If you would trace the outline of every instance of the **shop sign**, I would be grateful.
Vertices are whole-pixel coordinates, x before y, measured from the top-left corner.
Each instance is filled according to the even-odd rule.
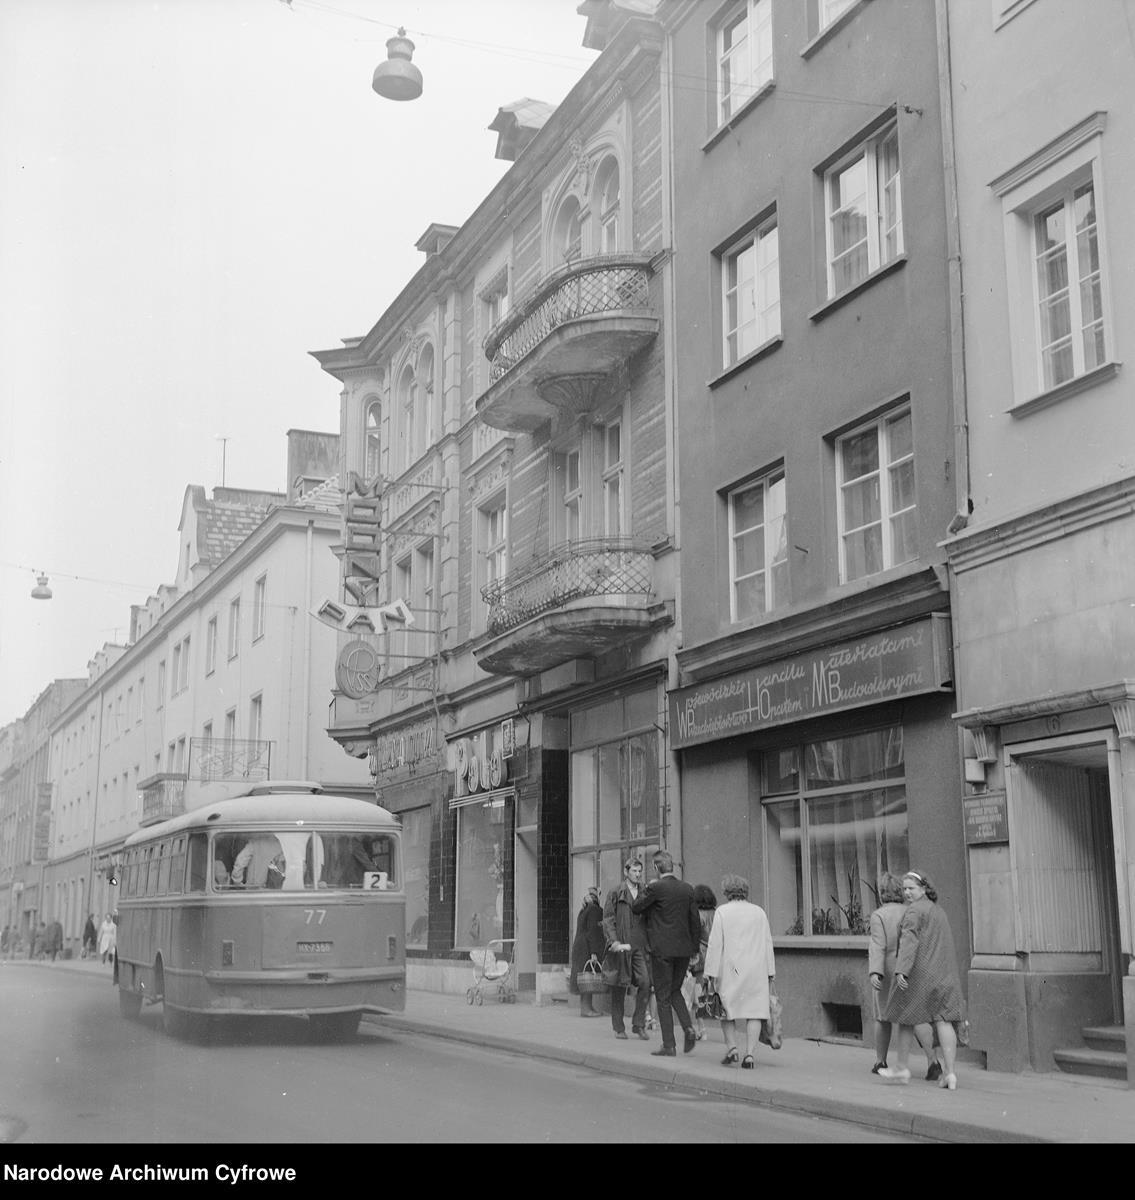
[[[964,819],[965,844],[972,845],[1009,842],[1007,810],[1007,794],[1002,791],[965,795],[962,800]]]
[[[670,692],[670,734],[675,749],[813,718],[817,716],[950,688],[952,679],[948,617],[934,613],[927,619],[767,664],[751,670]]]
[[[437,755],[437,731],[435,721],[410,727],[397,733],[377,738],[372,759],[376,775],[389,774],[407,767],[412,771],[425,762],[433,762]]]
[[[43,862],[48,859],[50,850],[52,783],[39,783],[37,787],[37,793],[34,822],[33,862]]]
[[[454,795],[458,797],[496,790],[506,784],[509,777],[508,760],[504,755],[501,743],[503,739],[490,737],[486,730],[472,737],[461,739],[454,744]]]

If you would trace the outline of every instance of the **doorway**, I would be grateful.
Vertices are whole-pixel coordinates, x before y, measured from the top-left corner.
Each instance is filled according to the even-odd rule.
[[[1112,1021],[1123,1022],[1122,987],[1125,907],[1119,892],[1113,815],[1119,808],[1118,778],[1108,760],[1119,754],[1113,733],[1101,732],[1006,747],[1012,871],[1015,879],[1018,952],[1026,953],[1033,968],[1045,972],[1106,976],[1111,999]]]

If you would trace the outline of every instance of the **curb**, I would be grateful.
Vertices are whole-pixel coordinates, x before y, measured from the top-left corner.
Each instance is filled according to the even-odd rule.
[[[495,1049],[623,1077],[707,1094],[758,1106],[849,1123],[883,1132],[905,1134],[937,1141],[994,1144],[1020,1143],[1049,1144],[1053,1139],[1030,1134],[1012,1133],[972,1122],[917,1113],[899,1114],[845,1098],[825,1097],[784,1088],[766,1090],[694,1071],[641,1062],[627,1062],[602,1053],[578,1051],[478,1031],[476,1035],[403,1016],[366,1013],[364,1021],[391,1029]]]

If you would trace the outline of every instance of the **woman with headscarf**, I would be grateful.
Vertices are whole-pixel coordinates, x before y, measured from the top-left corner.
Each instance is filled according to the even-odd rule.
[[[590,885],[586,890],[581,908],[577,918],[575,935],[572,946],[571,971],[569,978],[569,989],[580,994],[580,1017],[597,1017],[603,1015],[594,1008],[592,993],[578,990],[577,977],[590,964],[594,965],[589,969],[599,971],[607,943],[602,928],[603,911],[599,901],[599,888]]]
[[[742,1069],[753,1069],[763,1020],[769,1019],[771,985],[776,972],[770,927],[764,909],[748,901],[749,883],[740,876],[729,874],[722,879],[721,888],[725,900],[714,912],[707,945],[704,972],[721,999],[726,1014],[721,1023],[727,1050],[722,1065],[737,1064],[736,1022],[744,1020],[746,1033],[746,1052],[741,1062]]]
[[[955,1023],[963,1020],[963,1001],[952,934],[946,914],[937,903],[937,891],[924,872],[910,870],[903,875],[903,891],[908,904],[901,922],[898,953],[890,995],[882,1019],[899,1025],[895,1066],[882,1068],[877,1073],[884,1081],[902,1084],[910,1083],[911,1073],[907,1064],[916,1024],[932,1023],[939,1040],[942,1065],[939,1087],[956,1090],[955,1057],[957,1045]]]
[[[112,914],[107,912],[99,930],[98,950],[103,964],[110,957],[112,962],[116,946],[116,926]]]
[[[876,1060],[872,1070],[875,1075],[887,1066],[887,1054],[891,1043],[892,1025],[881,1016],[891,989],[898,950],[901,924],[905,911],[902,879],[886,871],[879,879],[879,907],[872,912],[869,921],[869,952],[868,967],[874,1007]],[[926,1054],[928,1065],[926,1079],[934,1081],[941,1077],[941,1066],[934,1054],[932,1029],[928,1023],[915,1026],[915,1037]]]

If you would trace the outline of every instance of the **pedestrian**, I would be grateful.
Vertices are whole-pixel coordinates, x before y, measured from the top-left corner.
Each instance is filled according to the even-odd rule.
[[[915,1025],[931,1022],[939,1040],[942,1068],[939,1087],[956,1091],[955,1057],[957,1045],[955,1023],[963,1020],[963,1001],[952,934],[946,914],[937,903],[937,891],[925,873],[911,870],[903,875],[903,891],[908,903],[903,915],[892,986],[882,1019],[899,1025],[894,1067],[880,1068],[877,1075],[889,1083],[908,1084],[911,1077],[908,1061]]]
[[[90,913],[84,927],[82,943],[82,957],[86,958],[92,955],[96,952],[97,939],[97,931],[94,920],[94,914]]]
[[[7,960],[11,939],[11,929],[9,925],[5,925],[0,933],[0,958]]]
[[[50,959],[54,962],[63,949],[63,931],[61,922],[55,918],[48,927],[47,934],[46,952]]]
[[[645,915],[651,974],[663,1046],[651,1053],[655,1056],[675,1056],[674,1012],[676,1012],[684,1034],[684,1053],[692,1052],[697,1043],[696,1033],[682,990],[690,959],[697,954],[700,942],[701,926],[692,886],[675,878],[672,854],[661,849],[652,856],[657,878],[646,885],[632,905],[632,912]]]
[[[581,908],[577,918],[575,936],[572,947],[571,970],[569,978],[569,989],[580,994],[580,1016],[586,1018],[602,1016],[594,1007],[593,993],[577,988],[578,975],[587,967],[593,972],[600,971],[605,942],[602,926],[603,910],[599,903],[599,888],[590,885],[586,890]]]
[[[705,973],[720,998],[726,1014],[720,1022],[727,1051],[721,1064],[732,1065],[738,1062],[736,1022],[745,1020],[746,1052],[740,1063],[743,1069],[753,1069],[763,1021],[770,1017],[770,998],[775,972],[773,943],[767,915],[761,907],[749,901],[749,882],[739,875],[726,874],[720,883],[724,901],[715,911],[707,947]]]
[[[887,1066],[887,1055],[891,1040],[892,1024],[882,1019],[882,1012],[893,983],[893,976],[898,953],[900,928],[905,909],[902,880],[887,871],[881,875],[878,883],[880,904],[871,915],[869,921],[869,979],[872,989],[875,1024],[875,1040],[876,1060],[871,1073],[877,1074]],[[941,1074],[941,1065],[937,1060],[933,1046],[933,1028],[928,1022],[914,1026],[914,1035],[927,1057],[927,1080],[937,1080]]]
[[[706,978],[704,969],[709,936],[717,904],[716,896],[708,885],[700,884],[694,886],[694,894],[702,930],[698,954],[690,966],[690,975],[693,981],[693,1014],[698,1041],[705,1037],[706,999]]]
[[[646,922],[644,916],[634,913],[632,906],[640,894],[644,867],[638,858],[628,858],[623,865],[623,881],[607,893],[602,925],[606,943],[605,970],[617,970],[617,982],[611,984],[611,1019],[615,1038],[625,1039],[625,999],[628,988],[635,988],[635,1003],[630,1029],[640,1040],[650,1040],[646,1028],[651,987],[647,950]]]
[[[101,962],[106,963],[109,955],[112,961],[116,946],[116,927],[112,914],[107,912],[99,930],[98,946]]]
[[[45,922],[40,921],[32,936],[29,951],[29,957],[36,960],[42,959],[46,953],[47,935],[47,928]]]

